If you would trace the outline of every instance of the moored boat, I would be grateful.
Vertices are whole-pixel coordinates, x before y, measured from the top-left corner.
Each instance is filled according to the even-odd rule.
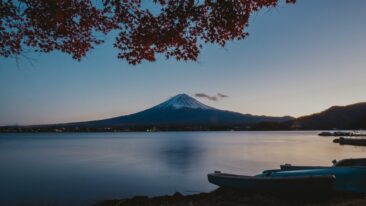
[[[344,192],[359,193],[366,193],[366,158],[360,158],[358,159],[346,159],[339,161],[333,161],[333,166],[294,166],[289,164],[281,165],[281,169],[267,170],[255,176],[236,175],[221,173],[213,173],[208,175],[209,182],[222,187],[229,187],[246,190],[261,191],[298,191],[300,190],[314,192],[326,192],[331,190]]]
[[[366,133],[354,132],[339,131],[337,132],[322,132],[317,135],[322,136],[333,136],[338,137],[343,136],[360,137],[365,137],[366,135]]]
[[[287,171],[300,170],[317,169],[330,168],[326,166],[299,166],[288,164],[283,164],[285,165],[280,165],[280,171]]]
[[[302,166],[298,165],[286,164],[280,165],[280,169],[276,171],[286,171],[295,170],[314,169],[321,169],[335,167],[366,167],[366,158],[350,158],[348,159],[343,159],[339,161],[335,160],[332,161],[333,166]]]
[[[335,175],[315,175],[293,176],[275,177],[277,176],[254,176],[236,175],[217,172],[215,173],[208,174],[208,179],[211,183],[222,187],[226,187],[239,189],[244,190],[266,192],[330,192],[333,190],[335,181]]]
[[[347,145],[362,146],[366,146],[366,139],[348,138],[341,137],[333,140],[334,143],[338,143],[342,145]]]

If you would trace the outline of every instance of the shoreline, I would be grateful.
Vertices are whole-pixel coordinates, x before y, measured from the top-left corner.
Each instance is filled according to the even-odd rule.
[[[152,197],[142,196],[137,196],[125,199],[105,200],[97,203],[92,206],[140,206],[144,205],[151,206],[227,206],[263,206],[261,205],[276,206],[280,205],[287,206],[293,205],[330,206],[343,206],[350,205],[357,206],[366,205],[366,196],[338,193],[327,195],[320,194],[316,197],[305,194],[282,194],[280,195],[241,191],[233,189],[223,188],[219,188],[211,192],[188,195],[183,195],[178,192],[172,195],[168,195]]]
[[[34,131],[2,131],[0,127],[0,134],[63,134],[63,133],[67,134],[72,133],[82,133],[80,134],[87,133],[153,133],[180,132],[319,132],[324,130],[313,129],[303,130],[247,130],[195,130],[158,130],[154,131],[136,130],[122,130],[114,131],[108,130],[90,131],[92,130],[86,131]],[[349,130],[345,130],[343,131],[347,131]]]

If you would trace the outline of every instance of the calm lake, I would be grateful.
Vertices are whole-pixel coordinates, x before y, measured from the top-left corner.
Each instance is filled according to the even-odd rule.
[[[44,205],[48,204],[63,205],[89,205],[99,200],[130,197],[137,195],[146,195],[150,196],[168,194],[179,192],[186,194],[206,192],[217,188],[207,182],[207,173],[217,170],[226,172],[252,175],[267,169],[278,168],[280,164],[287,163],[307,165],[330,165],[332,160],[353,157],[365,157],[366,147],[342,146],[332,143],[333,137],[319,137],[315,131],[307,132],[297,132],[167,132],[145,133],[141,132],[121,133],[71,133],[19,134],[0,134],[0,205]]]

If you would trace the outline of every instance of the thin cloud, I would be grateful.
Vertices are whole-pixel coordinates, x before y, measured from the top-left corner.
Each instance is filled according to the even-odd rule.
[[[217,101],[218,99],[218,97],[216,96],[211,96],[204,93],[196,93],[195,96],[199,98],[205,98],[212,101]]]
[[[225,98],[229,97],[229,96],[221,93],[217,93],[217,96],[221,98]]]
[[[225,98],[230,97],[228,95],[220,93],[217,93],[217,95],[214,95],[212,96],[205,93],[197,93],[196,92],[195,97],[201,98],[205,98],[211,101],[216,101],[221,100]]]

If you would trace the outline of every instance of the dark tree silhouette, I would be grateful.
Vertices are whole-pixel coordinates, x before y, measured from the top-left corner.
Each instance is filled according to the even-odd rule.
[[[242,39],[248,35],[245,29],[248,25],[250,15],[254,12],[267,7],[276,7],[280,0],[153,0],[155,12],[150,11],[138,0],[104,0],[99,2],[90,0],[0,0],[0,55],[4,57],[17,56],[29,48],[37,52],[49,52],[57,50],[70,54],[73,58],[80,60],[91,49],[96,45],[101,44],[105,35],[112,31],[118,32],[114,45],[119,51],[118,58],[125,59],[131,64],[138,64],[143,60],[154,61],[156,54],[164,54],[167,58],[174,57],[178,60],[196,60],[198,56],[203,43],[212,43],[224,46],[227,41]],[[296,0],[283,0],[287,3],[295,3]]]

